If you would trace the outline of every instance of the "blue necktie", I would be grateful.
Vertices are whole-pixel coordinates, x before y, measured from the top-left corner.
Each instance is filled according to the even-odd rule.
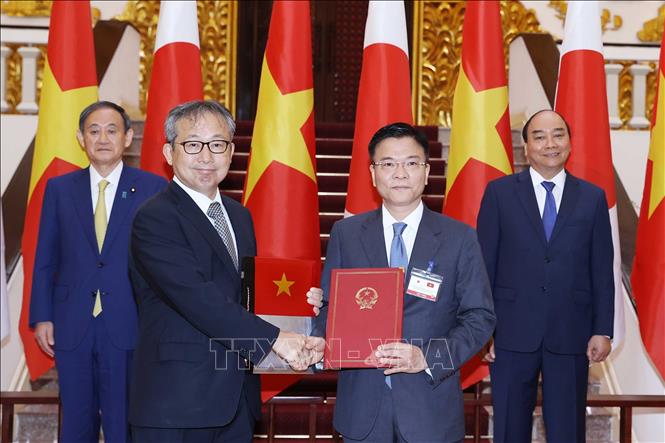
[[[398,222],[393,224],[394,237],[391,244],[390,255],[390,267],[397,268],[395,267],[400,267],[406,272],[408,265],[408,259],[405,246],[402,238],[402,234],[407,225],[403,222]]]
[[[557,213],[556,205],[554,196],[552,192],[555,185],[556,184],[552,182],[544,181],[540,183],[546,189],[546,196],[544,209],[542,219],[544,230],[547,241],[549,241],[551,235],[556,221]]]
[[[398,222],[393,224],[394,237],[391,244],[390,253],[390,267],[395,268],[400,267],[404,270],[405,274],[408,266],[408,259],[404,242],[402,236],[402,234],[407,225],[403,222]],[[389,388],[392,388],[391,380],[390,376],[385,376],[385,382]]]

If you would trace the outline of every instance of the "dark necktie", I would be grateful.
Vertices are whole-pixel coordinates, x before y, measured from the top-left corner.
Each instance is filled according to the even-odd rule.
[[[546,181],[541,182],[541,184],[546,190],[546,196],[543,214],[542,219],[544,230],[547,241],[549,241],[556,221],[557,216],[557,212],[555,199],[552,191],[555,186],[555,183]]]
[[[221,204],[218,202],[214,202],[210,204],[207,214],[214,222],[214,227],[222,239],[233,262],[236,269],[238,269],[238,259],[231,232],[222,210]]]

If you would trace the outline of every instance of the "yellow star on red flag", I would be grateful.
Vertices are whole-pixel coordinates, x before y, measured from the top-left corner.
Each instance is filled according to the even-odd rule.
[[[295,282],[296,281],[290,281],[286,278],[285,273],[283,273],[281,279],[282,280],[273,280],[273,283],[277,286],[278,290],[277,291],[276,296],[278,296],[283,293],[285,293],[291,297],[290,288]]]

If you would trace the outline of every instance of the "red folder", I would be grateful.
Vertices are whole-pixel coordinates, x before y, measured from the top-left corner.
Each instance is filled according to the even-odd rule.
[[[328,369],[376,367],[380,366],[373,355],[378,345],[402,340],[402,332],[404,272],[399,268],[368,268],[366,269],[332,269],[326,336],[327,344],[324,355],[324,367]]]

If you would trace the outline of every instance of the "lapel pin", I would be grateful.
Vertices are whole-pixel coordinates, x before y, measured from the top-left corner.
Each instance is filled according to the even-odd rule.
[[[124,191],[122,193],[122,199],[126,199],[127,197],[127,193],[128,192]]]
[[[132,187],[131,189],[130,187],[130,192],[133,193],[137,192],[136,191],[136,188]]]

